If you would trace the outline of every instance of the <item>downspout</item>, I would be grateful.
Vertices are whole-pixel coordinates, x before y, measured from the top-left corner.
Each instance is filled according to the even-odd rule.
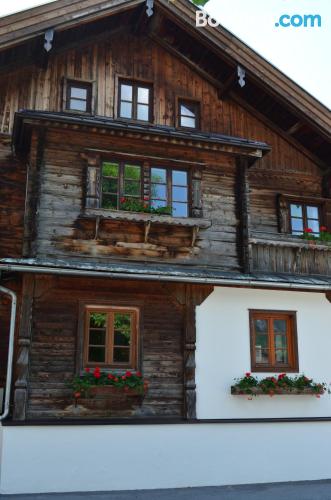
[[[14,336],[15,332],[16,312],[17,297],[15,292],[4,287],[0,286],[0,293],[7,295],[11,298],[11,312],[10,325],[9,342],[7,364],[7,373],[6,378],[5,397],[3,413],[0,416],[0,421],[4,419],[8,416],[9,411],[11,388],[12,370],[14,347]]]

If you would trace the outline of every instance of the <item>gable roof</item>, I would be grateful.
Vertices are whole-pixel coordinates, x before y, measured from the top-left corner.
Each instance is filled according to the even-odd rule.
[[[228,96],[250,111],[256,114],[285,138],[308,154],[322,167],[329,168],[331,153],[331,114],[330,110],[271,64],[223,27],[211,27],[197,28],[195,24],[195,14],[197,7],[188,0],[154,0],[154,13],[149,20],[145,14],[143,24],[149,22],[148,35],[167,49],[183,59],[218,88],[221,98]],[[146,8],[145,0],[58,0],[48,4],[0,18],[0,53],[41,36],[49,29],[54,29],[56,33],[61,33],[78,26],[130,11],[135,10],[135,22],[139,23]],[[236,82],[237,64],[245,69],[248,84],[242,88]],[[167,39],[169,32],[172,36]]]

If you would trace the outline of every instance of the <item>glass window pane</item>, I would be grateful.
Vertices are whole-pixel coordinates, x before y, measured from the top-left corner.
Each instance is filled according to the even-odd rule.
[[[141,192],[140,181],[126,180],[124,182],[124,195],[129,195],[140,196]]]
[[[91,329],[89,333],[89,344],[94,346],[98,345],[103,346],[105,345],[105,334],[106,334],[105,330],[97,330]]]
[[[122,333],[123,335],[127,337],[128,341],[130,340],[131,334],[131,314],[123,313],[115,313],[114,318],[114,331]]]
[[[172,181],[173,185],[187,186],[187,172],[182,171],[178,171],[174,170],[173,172],[172,170]]]
[[[108,194],[102,196],[102,208],[109,209],[117,209],[117,204],[118,196],[116,195],[108,195]]]
[[[273,322],[274,333],[281,333],[285,334],[286,332],[287,323],[285,319],[275,319]]]
[[[114,336],[114,345],[117,346],[129,346],[130,344],[130,336],[129,336],[124,333],[120,331],[116,331],[115,329]]]
[[[264,334],[256,334],[255,339],[255,347],[261,349],[267,349],[268,347],[268,339],[269,341],[268,335]]]
[[[91,362],[100,362],[104,363],[105,361],[105,348],[103,347],[89,347],[89,353],[88,360]]]
[[[185,187],[173,187],[172,191],[172,195],[173,201],[178,201],[187,202],[188,195],[187,192],[187,188]]]
[[[287,364],[288,362],[288,354],[287,350],[279,349],[278,348],[275,352],[275,356],[276,364]]]
[[[138,103],[149,104],[149,90],[148,88],[138,87],[138,91],[137,100]]]
[[[83,99],[87,100],[87,89],[84,88],[72,87],[69,89],[71,90],[70,97],[74,98]]]
[[[92,312],[94,313],[90,313],[90,327],[93,328],[104,328],[106,325],[106,321],[107,315],[106,313],[102,313]]]
[[[102,191],[105,192],[112,193],[116,193],[117,195],[118,187],[118,179],[111,179],[103,178],[102,183]]]
[[[184,115],[188,117],[192,117],[195,118],[195,107],[190,105],[186,103],[187,104],[181,104],[180,107],[180,115]]]
[[[103,163],[103,167],[102,172],[103,176],[118,177],[119,170],[119,166],[118,164],[110,163]]]
[[[148,121],[149,119],[149,109],[148,105],[142,104],[138,104],[137,107],[137,119],[139,120]]]
[[[151,187],[151,198],[157,198],[161,199],[166,200],[166,185],[158,184],[152,184]]]
[[[167,206],[167,202],[162,200],[151,200],[151,206],[154,208],[165,207]]]
[[[156,168],[152,168],[151,171],[151,182],[165,183],[166,181],[166,169]]]
[[[317,220],[313,220],[309,219],[308,218],[307,223],[308,228],[311,228],[313,232],[313,233],[317,234],[315,233],[319,234],[319,221]]]
[[[184,127],[195,128],[196,125],[194,124],[196,123],[194,118],[191,118],[182,116],[181,118],[180,125]]]
[[[124,175],[125,179],[130,179],[139,180],[141,176],[141,167],[139,166],[129,165],[125,165],[124,170]]]
[[[261,364],[268,364],[269,362],[269,353],[268,349],[263,349],[258,346],[257,346],[255,350],[255,355],[256,363]]]
[[[301,234],[303,231],[303,221],[302,219],[298,219],[292,218],[291,220],[292,228],[292,232],[295,232]]]
[[[268,324],[267,320],[263,319],[257,319],[254,321],[255,327],[256,334],[257,333],[268,333]]]
[[[120,117],[129,118],[133,117],[132,116],[132,103],[125,102],[121,102],[120,109]]]
[[[275,336],[275,348],[280,349],[287,349],[287,337],[286,335],[278,334],[276,335]]]
[[[290,206],[291,216],[296,217],[302,217],[302,205],[291,204]]]
[[[319,217],[319,212],[318,207],[311,206],[307,206],[307,218],[312,219],[318,219]]]
[[[173,215],[177,217],[188,217],[188,208],[187,204],[183,203],[178,203],[176,202],[172,204],[172,207]]]
[[[128,101],[132,101],[132,86],[127,84],[121,84],[121,100]]]
[[[119,347],[115,347],[114,349],[113,360],[115,362],[129,362],[130,360],[130,349],[124,347],[120,348]]]
[[[87,109],[87,105],[86,101],[78,100],[74,99],[70,99],[70,110],[74,110],[81,111],[85,112]]]

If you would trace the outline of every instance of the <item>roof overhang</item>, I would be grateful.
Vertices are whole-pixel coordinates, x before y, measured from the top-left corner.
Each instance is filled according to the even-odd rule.
[[[166,282],[177,282],[197,284],[208,284],[218,286],[229,286],[254,288],[277,289],[323,292],[331,291],[331,278],[316,276],[303,276],[280,274],[275,275],[255,273],[249,275],[236,272],[223,272],[218,269],[183,266],[183,267],[150,263],[147,270],[145,264],[133,263],[122,263],[102,264],[82,262],[65,261],[57,259],[36,259],[32,258],[12,259],[0,259],[0,271],[25,273],[48,274],[77,277],[82,276],[88,277]]]
[[[24,153],[29,143],[29,133],[32,127],[42,126],[44,129],[58,127],[62,129],[99,132],[105,134],[144,141],[175,145],[202,151],[215,151],[237,157],[247,157],[249,166],[270,151],[270,147],[265,143],[226,135],[206,133],[195,131],[186,131],[172,127],[129,123],[125,121],[115,120],[97,116],[82,116],[63,113],[40,112],[27,110],[16,113],[15,117],[13,135],[13,147],[17,153]]]

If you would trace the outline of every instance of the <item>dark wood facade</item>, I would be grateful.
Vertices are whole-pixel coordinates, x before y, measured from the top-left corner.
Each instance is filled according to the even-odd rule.
[[[293,276],[331,278],[331,247],[323,244],[314,245],[291,235],[285,222],[289,210],[283,198],[306,199],[324,207],[320,222],[331,230],[331,200],[329,171],[325,162],[330,142],[326,132],[330,118],[316,102],[316,116],[307,118],[307,109],[296,104],[300,125],[294,128],[293,106],[283,113],[285,128],[281,128],[275,105],[265,98],[267,113],[262,113],[255,94],[256,75],[252,74],[240,96],[227,58],[215,76],[216,51],[206,49],[203,57],[201,41],[188,52],[187,45],[192,33],[182,37],[182,45],[173,29],[174,17],[173,6],[169,7],[169,20],[162,2],[151,21],[146,20],[145,7],[132,2],[134,11],[118,13],[115,8],[106,17],[59,30],[49,53],[45,53],[40,36],[33,38],[27,27],[27,40],[12,46],[5,19],[0,27],[0,55],[3,65],[0,75],[0,226],[1,238],[0,255],[5,275],[20,290],[21,274],[8,274],[7,262],[30,265],[49,261],[70,269],[80,262],[92,270],[98,265],[139,263],[147,269],[151,265],[172,266],[184,273],[187,268],[230,273],[236,273]],[[195,347],[194,309],[211,291],[210,287],[117,280],[113,277],[94,278],[51,276],[40,273],[24,276],[16,359],[17,367],[13,415],[18,419],[74,417],[67,381],[82,369],[78,347],[81,334],[79,306],[84,301],[136,305],[141,309],[140,344],[140,366],[151,387],[140,407],[120,415],[195,417],[194,351]],[[147,199],[149,171],[152,166],[178,168],[188,172],[190,217],[177,219],[170,216],[100,209],[95,203],[97,190],[90,179],[99,177],[102,161],[131,158],[143,168]],[[151,85],[153,90],[152,123],[142,124],[118,119],[118,81],[123,78]],[[66,84],[68,80],[91,84],[91,114],[67,113],[66,108]],[[178,129],[178,98],[200,102],[199,130],[190,132]],[[314,144],[303,139],[310,126],[322,131]],[[52,14],[45,5],[40,11],[40,22]],[[7,326],[8,312],[1,306],[0,315]],[[109,416],[109,412],[94,412],[94,416]],[[19,15],[12,23],[20,23]]]

